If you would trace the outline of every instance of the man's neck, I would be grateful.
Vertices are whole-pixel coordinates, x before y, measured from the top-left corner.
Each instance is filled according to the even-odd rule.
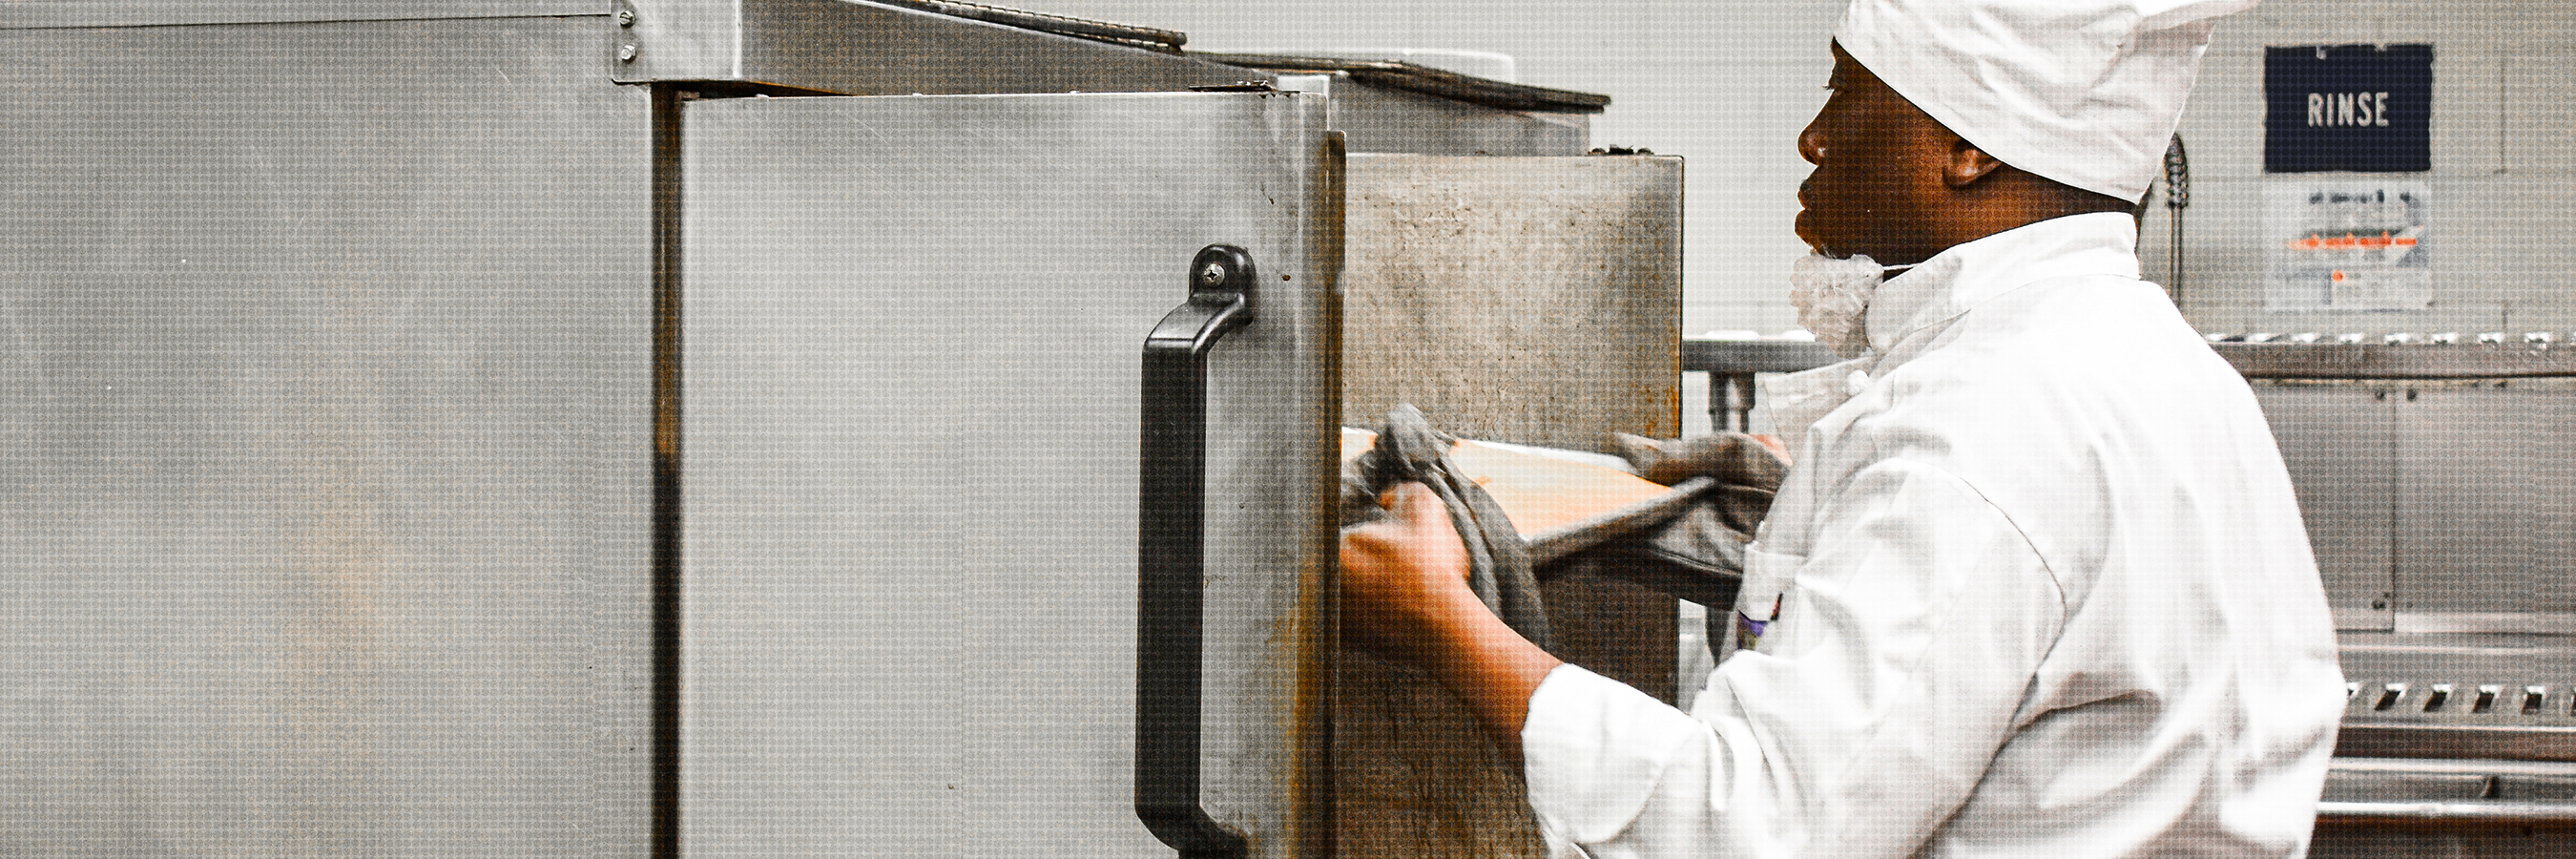
[[[1943,250],[1958,244],[2035,223],[2067,216],[2105,212],[2131,213],[2137,208],[2134,202],[2074,187],[2008,166],[1962,190],[1954,212],[1955,240],[1943,245]]]

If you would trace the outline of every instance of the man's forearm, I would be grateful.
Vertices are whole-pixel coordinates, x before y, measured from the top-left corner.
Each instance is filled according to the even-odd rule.
[[[1422,484],[1408,482],[1387,493],[1388,518],[1345,529],[1340,553],[1343,625],[1346,637],[1386,658],[1426,672],[1466,703],[1501,746],[1517,756],[1519,729],[1525,720],[1529,698],[1548,672],[1561,663],[1512,630],[1483,604],[1465,582],[1468,566],[1466,552],[1441,500]]]
[[[1519,731],[1526,720],[1530,698],[1549,672],[1563,663],[1516,633],[1463,589],[1456,592],[1465,595],[1466,604],[1453,606],[1440,615],[1448,622],[1441,624],[1437,641],[1424,643],[1421,667],[1465,703],[1482,722],[1499,747],[1518,758]]]

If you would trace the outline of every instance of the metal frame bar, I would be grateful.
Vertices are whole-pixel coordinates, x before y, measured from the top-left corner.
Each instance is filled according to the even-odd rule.
[[[2564,763],[2540,761],[2453,759],[2426,760],[2376,757],[2337,757],[2317,812],[2320,827],[2424,829],[2482,829],[2491,831],[2515,826],[2563,828],[2576,827],[2576,801],[2568,798],[2567,789],[2576,783],[2576,768]]]
[[[2517,826],[2576,827],[2576,804],[2547,802],[2476,800],[2420,802],[2366,802],[2320,801],[2317,814],[2321,825],[2359,826],[2364,825],[2406,827],[2498,829]]]
[[[2213,350],[2249,379],[2457,380],[2576,376],[2576,350],[2545,343],[2460,345],[2255,343],[2223,342],[2211,344]],[[1684,340],[1681,364],[1683,372],[1709,372],[1710,415],[1715,428],[1741,430],[1753,404],[1750,380],[1756,373],[1800,371],[1840,360],[1819,344],[1797,341]]]
[[[1193,57],[902,6],[856,0],[615,0],[616,33],[609,46],[613,78],[622,83],[724,81],[848,95],[971,94],[1172,91],[1269,79],[1273,75]]]
[[[1748,431],[1756,394],[1754,380],[1757,373],[1797,372],[1842,360],[1820,343],[1804,341],[1750,341],[1685,339],[1682,343],[1680,367],[1683,372],[1708,372],[1708,411],[1715,431]]]

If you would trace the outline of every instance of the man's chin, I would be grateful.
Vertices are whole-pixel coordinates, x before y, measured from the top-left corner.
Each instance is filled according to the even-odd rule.
[[[1831,257],[1841,257],[1847,254],[1837,253],[1816,237],[1809,224],[1811,216],[1809,211],[1802,208],[1794,223],[1793,230],[1796,236],[1815,254]]]

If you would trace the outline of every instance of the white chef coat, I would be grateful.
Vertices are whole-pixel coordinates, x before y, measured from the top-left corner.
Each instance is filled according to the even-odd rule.
[[[2052,219],[1958,246],[1881,285],[1866,318],[1874,356],[1808,373],[1825,387],[1793,468],[1749,555],[1736,626],[1762,633],[1719,664],[1689,715],[1575,666],[1554,670],[1534,694],[1522,734],[1531,803],[1556,855],[1602,857],[2285,857],[2304,853],[2344,697],[2330,615],[2277,447],[2247,386],[2183,321],[2158,288],[2138,279],[2134,221],[2116,212]]]

